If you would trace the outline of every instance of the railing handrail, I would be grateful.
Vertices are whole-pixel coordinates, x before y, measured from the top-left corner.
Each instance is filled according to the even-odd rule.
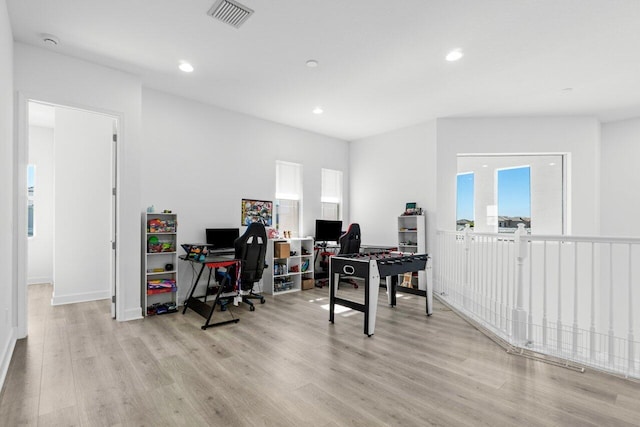
[[[526,235],[522,235],[521,238],[528,241],[549,241],[572,242],[586,242],[603,243],[626,244],[640,244],[640,238],[628,237],[604,236],[561,235],[546,235],[528,234]],[[474,236],[493,237],[497,237],[506,240],[515,240],[515,233],[504,233],[476,232],[470,229],[469,233]],[[465,231],[438,230],[437,233],[456,234],[463,235]]]

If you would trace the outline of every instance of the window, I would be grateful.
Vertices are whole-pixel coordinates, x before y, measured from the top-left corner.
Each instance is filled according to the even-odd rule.
[[[322,168],[322,175],[321,202],[321,219],[328,220],[340,220],[342,215],[342,211],[341,207],[342,203],[342,171],[327,169]]]
[[[35,179],[35,165],[27,165],[27,176],[28,198],[28,208],[27,213],[28,237],[33,237],[35,234],[34,207],[34,201]]]
[[[275,217],[276,229],[281,232],[289,231],[292,237],[296,237],[300,236],[301,212],[302,190],[302,165],[294,163],[280,161],[276,161],[276,192]]]
[[[531,227],[531,194],[530,179],[531,171],[529,166],[499,169],[497,173],[498,232],[515,232],[519,223],[524,223],[527,230],[530,231]]]
[[[459,230],[464,225],[462,220],[472,220],[475,232],[513,232],[522,222],[530,233],[555,235],[567,233],[569,226],[566,222],[566,205],[568,198],[566,190],[566,155],[559,153],[551,154],[498,154],[494,155],[476,154],[458,154],[457,197],[456,223]],[[473,206],[471,210],[473,217],[468,218],[469,213],[465,211],[465,206]]]
[[[457,175],[457,190],[456,223],[456,228],[458,231],[464,229],[467,224],[472,228],[474,227],[474,179],[475,177],[473,172],[466,173],[461,173]]]

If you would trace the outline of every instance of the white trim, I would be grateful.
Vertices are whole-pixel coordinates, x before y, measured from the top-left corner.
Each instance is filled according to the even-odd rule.
[[[51,300],[51,303],[53,306],[73,303],[86,302],[111,298],[110,290],[103,290],[105,291],[100,291],[81,293],[72,294],[60,296],[55,296],[55,290]]]
[[[134,309],[130,309],[124,310],[124,316],[121,320],[125,321],[142,319],[143,318],[142,313],[142,309],[140,308],[132,308]]]
[[[28,277],[27,280],[27,285],[40,284],[52,284],[53,282],[53,278],[51,277],[41,276],[43,277]]]
[[[12,356],[15,348],[17,328],[11,328],[8,340],[4,346],[3,350],[0,357],[0,389],[5,384],[6,377]]]

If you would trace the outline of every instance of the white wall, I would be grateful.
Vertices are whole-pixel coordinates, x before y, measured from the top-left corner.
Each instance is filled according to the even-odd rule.
[[[640,215],[640,197],[638,197],[640,186],[640,175],[638,171],[638,162],[640,158],[640,118],[603,124],[602,131],[601,157],[602,161],[601,200],[601,231],[604,236],[631,236],[638,237],[640,233],[636,223]]]
[[[141,317],[140,290],[140,184],[139,165],[141,98],[141,84],[139,78],[123,72],[66,56],[48,50],[15,43],[15,89],[24,97],[67,105],[92,109],[119,114],[123,117],[119,146],[119,192],[118,199],[119,225],[118,248],[120,260],[118,267],[117,279],[120,290],[118,297],[121,303],[117,315],[119,321]]]
[[[363,244],[397,245],[397,217],[405,211],[405,202],[414,202],[426,212],[427,232],[427,253],[435,247],[436,181],[436,121],[430,121],[419,125],[351,142],[349,151],[350,163],[351,196],[349,205],[351,210],[350,221],[360,223]]]
[[[13,39],[6,6],[6,0],[0,0],[0,386],[4,381],[15,343],[17,318],[16,317],[17,296],[15,286],[14,251],[13,232],[14,226],[13,217],[15,204],[13,190],[14,175],[13,160]]]
[[[34,217],[35,231],[34,236],[28,239],[28,260],[27,283],[53,283],[53,185],[54,181],[53,168],[54,130],[50,128],[35,126],[29,126],[29,164],[35,165]]]
[[[568,202],[568,233],[576,235],[599,235],[600,141],[600,124],[595,118],[579,117],[577,118],[494,118],[472,119],[437,119],[437,160],[438,170],[437,185],[438,229],[455,230],[457,154],[466,153],[481,153],[486,154],[509,153],[569,153],[568,192],[570,196]]]
[[[242,198],[275,200],[275,160],[282,160],[303,164],[303,235],[314,235],[315,219],[320,218],[321,168],[328,168],[345,171],[345,189],[348,189],[348,142],[281,125],[145,88],[142,93],[142,114],[143,134],[142,161],[140,167],[143,207],[154,205],[157,210],[171,209],[178,214],[179,243],[201,242],[205,240],[205,227],[239,227],[241,222],[240,206]],[[191,279],[187,266],[179,265],[182,298]],[[349,217],[348,206],[343,216]],[[345,201],[350,196],[345,190]]]

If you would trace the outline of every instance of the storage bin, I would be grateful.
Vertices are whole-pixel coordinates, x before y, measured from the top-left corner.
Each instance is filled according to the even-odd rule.
[[[290,244],[287,242],[275,242],[274,245],[274,258],[288,258],[290,255]]]

